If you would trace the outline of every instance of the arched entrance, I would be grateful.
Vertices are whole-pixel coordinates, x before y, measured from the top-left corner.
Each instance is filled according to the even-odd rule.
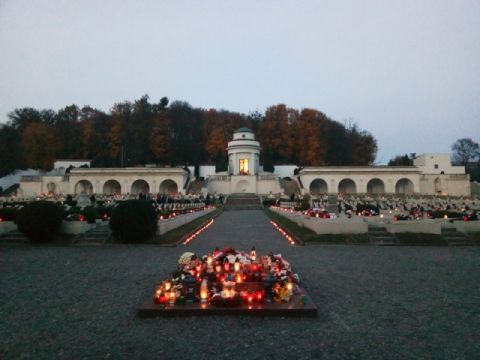
[[[340,193],[351,194],[356,193],[356,186],[355,182],[351,179],[347,179],[349,178],[341,180],[338,186],[338,192]]]
[[[243,193],[248,192],[250,183],[246,180],[240,180],[236,185],[236,192],[239,193]]]
[[[377,178],[373,178],[375,179],[371,179],[367,184],[367,193],[370,194],[381,194],[385,193],[385,185],[383,181]]]
[[[87,180],[79,180],[75,186],[75,190],[74,190],[76,195],[84,194],[91,195],[93,194],[93,186],[91,182]]]
[[[414,185],[412,181],[406,178],[401,178],[403,179],[398,180],[395,186],[395,192],[398,194],[413,194],[414,192]]]
[[[145,180],[141,179],[139,179],[132,183],[131,190],[131,194],[136,195],[141,194],[139,193],[148,194],[150,191],[149,186],[147,182]]]
[[[120,183],[116,180],[113,179],[109,179],[103,186],[103,194],[106,195],[110,195],[121,194],[121,187]]]
[[[160,193],[163,194],[173,195],[177,194],[178,190],[178,188],[177,184],[173,180],[169,179],[162,181],[159,188]]]
[[[56,184],[52,182],[51,182],[47,184],[47,192],[50,194],[55,194],[56,188]]]
[[[328,186],[325,180],[318,178],[312,181],[310,185],[310,194],[315,196],[317,195],[324,194],[328,193]]]

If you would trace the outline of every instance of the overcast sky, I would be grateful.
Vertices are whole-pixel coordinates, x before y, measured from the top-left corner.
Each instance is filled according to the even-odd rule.
[[[141,1],[86,0],[42,1],[0,0],[0,122],[7,121],[7,113],[18,107],[52,108],[56,110],[69,104],[90,105],[108,111],[115,102],[137,99],[147,93],[153,102],[166,95],[170,100],[184,100],[197,107],[220,108],[247,113],[255,110],[264,111],[267,106],[280,103],[297,108],[312,107],[320,110],[337,121],[352,119],[375,136],[379,144],[378,163],[386,162],[397,153],[450,152],[451,144],[458,138],[471,137],[480,142],[480,0],[472,0],[282,1],[241,0]]]

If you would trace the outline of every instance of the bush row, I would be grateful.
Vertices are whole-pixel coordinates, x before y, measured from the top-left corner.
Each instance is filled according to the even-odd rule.
[[[79,212],[79,209],[75,208],[69,209],[70,214],[82,214],[86,221],[93,222],[101,214],[106,214],[111,215],[110,224],[113,236],[120,242],[140,243],[154,236],[157,230],[157,216],[155,208],[150,201],[142,200],[129,200],[121,203],[115,207],[87,207]],[[1,209],[5,220],[15,219],[19,230],[34,242],[49,242],[57,240],[62,222],[65,217],[64,208],[50,201],[36,201],[27,204],[20,209],[14,208],[5,208]]]

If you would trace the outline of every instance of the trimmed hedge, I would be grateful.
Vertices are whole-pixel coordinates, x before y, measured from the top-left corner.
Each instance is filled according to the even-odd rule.
[[[271,206],[276,205],[277,201],[276,199],[268,198],[264,198],[262,202],[263,206],[267,207]]]
[[[454,211],[442,210],[432,211],[432,218],[444,218],[445,215],[449,216],[447,217],[450,218],[461,218],[463,217],[463,213],[462,212]]]
[[[62,222],[63,212],[62,208],[51,202],[47,201],[35,201],[24,206],[19,212],[17,218],[17,224],[19,231],[25,234],[30,239],[35,242],[49,242],[54,240],[57,238]]]
[[[87,206],[82,210],[81,214],[85,217],[85,220],[89,223],[95,223],[95,222],[98,217],[97,209],[93,206]]]
[[[0,208],[0,218],[4,221],[16,221],[17,215],[18,215],[19,209],[14,207],[6,207],[4,208]]]
[[[305,211],[309,209],[310,209],[310,203],[309,199],[305,198],[301,200],[301,202],[296,204],[295,209],[297,211]]]
[[[109,225],[112,231],[112,235],[120,242],[125,243],[139,243],[144,242],[154,237],[158,227],[156,211],[152,204],[152,202],[147,200],[128,200],[122,202],[113,210]]]

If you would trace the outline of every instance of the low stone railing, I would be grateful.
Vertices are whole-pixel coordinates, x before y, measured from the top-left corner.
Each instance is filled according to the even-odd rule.
[[[17,225],[12,221],[3,221],[1,222],[0,223],[0,234],[2,234],[7,233],[16,229],[17,227]]]
[[[290,220],[295,222],[300,226],[308,228],[318,234],[360,234],[368,232],[368,224],[361,218],[355,216],[350,219],[344,218],[335,218],[325,219],[307,216],[300,212],[296,211],[284,211],[275,207],[270,207],[270,210],[289,219]]]
[[[204,210],[180,215],[170,219],[160,220],[158,222],[158,228],[157,232],[160,236],[172,230],[188,223],[213,211],[215,211],[216,207],[211,207]]]

